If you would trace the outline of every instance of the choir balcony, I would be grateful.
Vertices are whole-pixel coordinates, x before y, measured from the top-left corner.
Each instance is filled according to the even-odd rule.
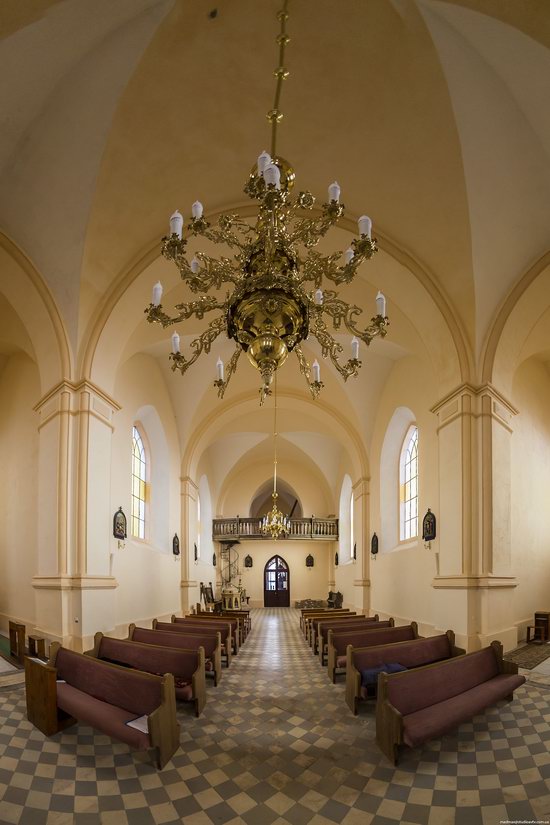
[[[304,540],[308,539],[326,541],[333,541],[338,539],[338,518],[323,518],[311,517],[311,518],[290,519],[290,531],[284,540]],[[213,531],[212,536],[214,540],[223,541],[231,539],[248,540],[259,540],[263,539],[270,540],[261,533],[261,518],[242,518],[238,517],[213,519]]]

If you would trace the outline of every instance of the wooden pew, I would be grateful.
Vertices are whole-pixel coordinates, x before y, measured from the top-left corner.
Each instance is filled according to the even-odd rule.
[[[347,647],[350,643],[353,647],[365,647],[402,641],[418,638],[418,627],[415,621],[409,625],[394,627],[362,630],[358,631],[329,631],[327,653],[328,676],[335,684],[337,672],[343,673],[346,666],[346,657]]]
[[[191,621],[218,622],[223,621],[231,623],[233,639],[238,641],[237,647],[233,652],[237,653],[240,646],[244,641],[245,637],[244,618],[236,616],[222,616],[215,614],[207,613],[203,613],[188,614],[184,617],[180,617],[172,616],[172,621],[178,622]]]
[[[376,686],[370,691],[362,685],[361,672],[370,669],[376,668],[384,664],[397,663],[409,669],[423,666],[432,663],[464,654],[465,650],[455,646],[455,634],[451,629],[440,635],[360,648],[355,648],[351,645],[347,645],[346,680],[346,701],[351,711],[356,715],[359,702],[363,700],[372,699],[376,697]]]
[[[197,602],[196,609],[196,615],[205,613],[220,617],[243,617],[246,636],[250,632],[252,625],[249,608],[241,607],[240,609],[230,610],[229,609],[214,611],[207,611],[203,610],[201,605]]]
[[[203,625],[216,625],[221,623],[229,624],[231,628],[233,651],[237,655],[241,642],[241,627],[238,618],[224,617],[220,617],[214,614],[200,613],[202,614],[190,614],[183,617],[174,617],[174,624],[185,623],[193,623]]]
[[[186,632],[187,629],[194,628],[203,632],[208,630],[212,632],[218,631],[221,635],[223,648],[226,655],[228,667],[231,661],[232,654],[238,651],[238,641],[233,634],[231,623],[227,622],[208,623],[199,621],[173,622],[162,622],[155,619],[152,621],[153,629],[157,629],[166,632]]]
[[[84,653],[100,660],[154,674],[171,673],[174,678],[176,699],[188,702],[193,702],[196,716],[200,716],[206,702],[205,663],[205,649],[202,645],[193,650],[173,648],[107,637],[99,631],[94,638],[94,647]]]
[[[338,610],[326,608],[321,608],[319,609],[313,608],[311,609],[304,609],[300,618],[300,623],[303,634],[307,639],[308,633],[308,626],[309,620],[315,616],[335,616],[344,613],[351,614],[350,608],[343,608]]]
[[[107,663],[61,647],[57,642],[50,646],[50,658],[47,664],[37,659],[26,657],[25,664],[27,714],[29,721],[49,737],[74,724],[79,720],[132,747],[142,751],[154,748],[158,767],[163,768],[180,746],[180,730],[176,715],[174,677],[170,674],[159,676]],[[143,730],[126,723],[140,719],[143,724]]]
[[[128,640],[147,644],[158,645],[182,649],[197,649],[201,645],[205,651],[205,675],[213,674],[215,687],[222,678],[222,646],[221,635],[219,631],[207,629],[192,628],[181,633],[165,632],[137,627],[132,623],[129,627]]]
[[[312,614],[306,617],[304,621],[304,634],[309,645],[311,645],[311,641],[312,625],[315,620],[325,618],[325,613],[320,614]],[[341,615],[352,616],[358,615],[356,613],[351,611],[348,609],[344,609],[340,610],[332,610],[330,615],[333,619]]]
[[[525,677],[518,675],[518,664],[503,660],[501,642],[493,641],[490,646],[478,651],[414,669],[389,675],[381,672],[378,678],[378,695],[376,709],[376,741],[382,751],[393,764],[397,764],[399,746],[404,744],[410,747],[417,747],[432,739],[445,735],[498,701],[502,700],[513,701],[513,691],[525,682]]]
[[[314,620],[311,631],[311,644],[313,653],[320,655],[321,664],[324,664],[324,654],[327,642],[328,628],[343,628],[348,629],[355,625],[359,631],[366,625],[374,625],[378,626],[380,622],[378,614],[371,617],[361,615],[336,617],[332,619],[320,620]],[[320,646],[321,634],[323,644]],[[389,620],[393,625],[393,619]]]

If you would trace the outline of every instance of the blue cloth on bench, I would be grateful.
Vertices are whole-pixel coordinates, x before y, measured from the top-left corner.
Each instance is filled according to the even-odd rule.
[[[384,663],[376,667],[362,670],[361,671],[361,685],[364,687],[377,684],[378,674],[382,672],[391,673],[401,672],[408,669],[399,663]]]

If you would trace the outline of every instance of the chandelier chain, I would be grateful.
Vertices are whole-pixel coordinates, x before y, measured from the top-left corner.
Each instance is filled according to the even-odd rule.
[[[271,135],[271,158],[276,157],[277,126],[283,116],[279,108],[283,81],[287,78],[289,73],[284,65],[285,49],[290,39],[286,31],[286,23],[288,19],[288,12],[289,0],[284,0],[282,9],[278,12],[277,17],[280,23],[280,31],[276,41],[279,46],[279,55],[278,66],[274,73],[277,80],[276,84],[273,108],[268,112],[267,117],[272,124]]]
[[[274,486],[273,490],[275,494],[277,491],[276,487],[277,483],[277,438],[278,434],[277,427],[277,373],[275,373],[274,380]]]
[[[203,353],[208,355],[218,337],[223,334],[235,343],[234,353],[226,364],[218,357],[214,385],[222,399],[242,351],[261,375],[260,406],[271,393],[272,381],[293,350],[312,399],[317,399],[323,386],[318,359],[309,364],[301,345],[312,337],[320,347],[322,359],[328,359],[344,381],[357,376],[362,363],[359,357],[361,343],[368,346],[375,337],[384,338],[389,324],[385,297],[380,291],[376,297],[376,313],[368,323],[359,323],[362,307],[346,302],[327,282],[343,287],[353,282],[362,263],[372,258],[378,248],[372,234],[372,221],[366,214],[358,218],[358,236],[352,239],[348,250],[324,254],[314,249],[343,216],[346,208],[340,199],[340,185],[335,181],[328,186],[328,198],[314,214],[315,197],[308,189],[291,196],[296,174],[288,161],[276,155],[277,127],[283,116],[279,108],[283,82],[289,73],[284,64],[285,51],[290,39],[287,33],[289,0],[280,0],[277,67],[274,103],[266,118],[271,124],[271,155],[263,150],[249,174],[243,191],[260,205],[255,225],[235,213],[223,213],[212,222],[205,217],[203,203],[194,201],[188,222],[177,209],[170,217],[170,232],[162,241],[162,255],[177,266],[183,282],[198,298],[177,304],[174,317],[163,309],[161,281],[154,284],[151,303],[145,310],[148,322],[168,327],[194,318],[201,321],[211,310],[220,312],[182,351],[180,336],[175,330],[171,338],[170,368],[185,374]],[[284,518],[276,506],[277,422],[277,399],[275,395],[274,428],[274,517],[267,520],[270,534],[285,527]],[[189,240],[201,238],[210,243],[223,245],[231,253],[216,258],[199,249],[190,261],[186,248]],[[338,333],[350,333],[351,357],[346,357]],[[226,283],[232,287],[223,299],[219,293]]]

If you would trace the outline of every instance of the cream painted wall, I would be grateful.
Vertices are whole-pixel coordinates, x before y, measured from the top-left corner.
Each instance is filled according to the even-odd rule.
[[[39,440],[36,413],[32,410],[40,395],[39,373],[35,364],[23,352],[16,352],[7,357],[0,369],[0,452],[2,458],[2,471],[0,475],[0,629],[7,632],[8,619],[19,619],[29,626],[35,623],[35,606],[34,593],[31,582],[38,569],[37,535],[38,481],[38,452]]]
[[[324,517],[331,513],[337,513],[336,503],[330,499],[330,492],[326,483],[319,474],[314,474],[299,462],[285,460],[278,469],[278,474],[290,484],[300,498],[305,518],[313,515]],[[248,516],[250,505],[257,491],[266,480],[273,477],[273,465],[268,461],[260,462],[252,466],[248,465],[234,478],[224,497],[222,513],[218,513],[226,517],[237,516]]]
[[[371,494],[370,533],[377,532],[383,552],[379,552],[376,562],[370,561],[371,598],[370,611],[393,616],[398,620],[416,620],[429,627],[437,626],[431,581],[437,572],[437,559],[438,539],[432,543],[432,550],[425,549],[421,538],[406,543],[394,542],[387,543],[382,524],[398,522],[398,488],[395,489],[393,501],[386,496],[381,502],[381,480],[379,470],[384,440],[396,408],[405,407],[411,410],[419,429],[419,532],[423,516],[428,507],[437,515],[439,499],[436,418],[429,410],[436,399],[429,394],[434,391],[425,377],[430,366],[418,358],[404,358],[396,364],[382,394],[371,449],[370,459],[373,470],[370,486]],[[445,627],[453,627],[457,619],[450,610]],[[402,431],[394,437],[403,439],[410,423],[404,419]],[[349,582],[346,578],[345,602],[349,601]],[[401,444],[394,453],[398,462]],[[370,534],[365,545],[368,553],[370,547]],[[337,573],[337,582],[348,573]]]
[[[181,537],[180,516],[180,451],[171,403],[156,361],[149,356],[137,355],[120,367],[115,389],[117,401],[123,409],[116,414],[112,445],[111,482],[110,501],[113,514],[121,505],[127,516],[130,530],[130,511],[131,437],[133,423],[141,411],[143,425],[151,450],[151,462],[154,484],[156,471],[169,505],[160,511],[167,524],[158,524],[159,513],[154,511],[155,495],[150,504],[150,516],[153,522],[153,528],[145,542],[128,536],[124,549],[118,549],[116,540],[111,537],[112,564],[111,569],[119,584],[116,594],[116,628],[119,633],[132,621],[147,621],[159,616],[165,616],[180,610],[180,563],[174,561],[172,553],[172,538],[175,532]],[[153,407],[163,432],[152,426],[146,429],[147,420],[153,418],[149,406]]]
[[[279,555],[289,564],[290,578],[290,605],[293,606],[295,601],[309,598],[326,600],[328,591],[329,558],[334,546],[333,542],[306,541],[302,542],[278,540],[279,541],[244,541],[235,548],[239,554],[239,566],[242,584],[250,598],[250,606],[263,607],[263,578],[265,565],[272,556]],[[309,553],[314,557],[314,568],[306,568],[305,560]],[[253,568],[244,568],[244,557],[249,554],[253,560]]]
[[[513,402],[520,411],[513,421],[512,452],[512,499],[511,524],[513,563],[513,572],[518,578],[518,585],[514,594],[514,613],[516,624],[532,622],[535,610],[550,610],[550,374],[546,365],[535,358],[531,358],[520,366],[516,373],[513,385]]]

